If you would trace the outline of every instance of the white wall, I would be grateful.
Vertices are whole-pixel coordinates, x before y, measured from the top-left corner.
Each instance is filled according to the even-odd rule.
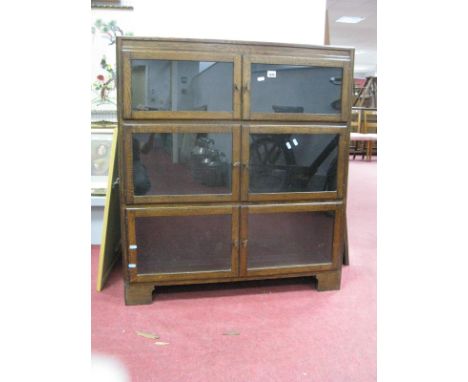
[[[234,1],[218,0],[203,0],[191,1],[187,0],[169,1],[133,0],[134,10],[134,20],[133,27],[135,35],[144,36],[201,38],[242,40],[317,44],[322,45],[324,40],[326,0],[307,0],[270,1],[238,0]]]

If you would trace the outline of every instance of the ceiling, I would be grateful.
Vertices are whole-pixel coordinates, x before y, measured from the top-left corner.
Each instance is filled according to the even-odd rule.
[[[355,47],[355,78],[377,75],[377,0],[327,0],[328,17],[330,42],[331,45],[348,46]],[[364,17],[365,19],[356,24],[338,23],[335,21],[342,16],[355,16]]]

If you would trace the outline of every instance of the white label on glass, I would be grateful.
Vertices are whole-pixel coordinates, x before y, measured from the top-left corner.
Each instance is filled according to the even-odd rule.
[[[132,250],[136,250],[137,249],[137,245],[133,244],[131,245],[129,245],[129,249]]]
[[[267,73],[267,77],[270,78],[276,78],[276,70],[268,70]]]
[[[128,263],[128,268],[136,268],[136,264],[134,264],[130,263],[129,265]]]
[[[286,145],[288,149],[291,149],[292,147],[290,143],[291,142],[286,142]]]
[[[256,78],[258,79],[257,80],[258,82],[265,81],[265,77],[264,76],[260,76]]]
[[[298,146],[298,142],[296,138],[292,138],[294,139],[292,140],[295,146]]]

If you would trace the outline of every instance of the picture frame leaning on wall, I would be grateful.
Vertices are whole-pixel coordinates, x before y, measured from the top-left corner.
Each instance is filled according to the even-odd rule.
[[[117,145],[117,127],[110,130],[112,137],[112,141],[109,154],[109,161],[106,191],[106,196],[104,210],[98,268],[96,285],[97,291],[102,291],[113,267],[121,255],[120,233],[119,192],[118,186]]]

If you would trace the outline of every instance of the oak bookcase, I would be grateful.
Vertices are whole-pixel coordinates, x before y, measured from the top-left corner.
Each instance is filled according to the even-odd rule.
[[[119,37],[117,41],[119,137],[118,141],[121,229],[126,305],[151,303],[153,289],[160,285],[207,283],[306,276],[315,276],[318,291],[339,289],[345,237],[345,217],[350,116],[352,93],[354,49],[271,43],[207,40]]]

